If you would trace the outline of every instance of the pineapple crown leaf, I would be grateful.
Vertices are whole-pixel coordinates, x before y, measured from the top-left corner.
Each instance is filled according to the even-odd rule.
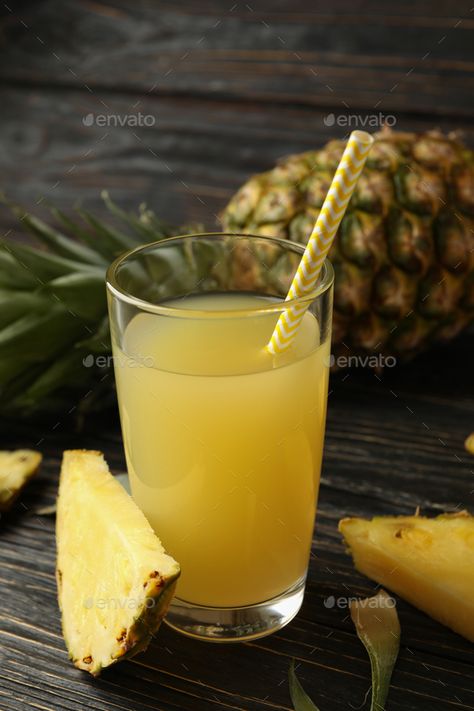
[[[44,282],[64,275],[81,271],[88,271],[94,273],[100,273],[100,269],[96,266],[80,262],[32,247],[15,242],[9,241],[7,249],[10,253],[24,269],[28,270],[36,279],[36,286],[41,286]]]
[[[101,265],[103,262],[97,252],[78,242],[70,239],[66,237],[57,230],[43,222],[41,219],[27,212],[18,205],[12,202],[2,193],[0,193],[0,201],[7,205],[13,213],[28,230],[32,234],[36,237],[46,246],[53,250],[56,255],[69,259],[90,264]]]
[[[173,228],[165,222],[159,219],[151,210],[147,208],[146,203],[141,203],[138,209],[138,216],[133,213],[128,213],[117,206],[110,198],[108,191],[104,190],[101,194],[103,200],[112,215],[118,218],[125,224],[132,228],[133,232],[140,236],[146,241],[156,241],[161,238],[171,236],[176,233]]]
[[[56,224],[53,228],[0,193],[0,200],[14,215],[39,244],[25,244],[12,237],[0,239],[0,391],[2,395],[2,411],[9,416],[27,417],[38,412],[76,411],[81,418],[87,410],[111,405],[110,386],[106,381],[108,368],[98,368],[90,354],[110,354],[110,341],[105,286],[105,274],[108,264],[120,254],[141,244],[162,239],[180,231],[162,221],[143,203],[136,213],[127,213],[114,204],[107,192],[101,194],[111,219],[103,220],[77,206],[71,216],[52,205],[46,204]],[[85,358],[92,360],[92,365],[84,367]]]

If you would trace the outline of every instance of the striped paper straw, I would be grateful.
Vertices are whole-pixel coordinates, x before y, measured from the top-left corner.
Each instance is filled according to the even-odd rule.
[[[314,288],[322,266],[347,207],[365,163],[373,141],[372,135],[362,131],[353,131],[350,136],[328,192],[285,300],[291,300],[309,294]],[[286,350],[291,344],[308,305],[303,304],[286,309],[280,316],[271,338],[266,347],[271,353],[276,354]]]

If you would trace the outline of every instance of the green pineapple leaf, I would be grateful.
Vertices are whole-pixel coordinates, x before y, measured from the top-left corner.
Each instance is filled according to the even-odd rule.
[[[117,256],[117,246],[115,242],[111,244],[109,239],[105,240],[98,237],[97,232],[90,227],[86,222],[84,226],[80,223],[72,219],[59,209],[52,206],[50,209],[52,215],[67,231],[74,239],[83,242],[96,252],[103,259],[106,266]]]
[[[366,648],[370,659],[372,674],[372,692],[371,711],[383,711],[388,693],[393,669],[398,656],[400,641],[400,626],[397,612],[393,599],[381,588],[376,596],[362,600],[358,600],[350,604],[351,616],[359,638]]]
[[[13,377],[35,365],[42,365],[46,368],[63,350],[68,348],[71,343],[87,334],[85,327],[79,319],[70,315],[60,304],[51,304],[46,311],[33,312],[25,314],[0,330],[0,388],[5,387]]]
[[[374,597],[350,602],[351,616],[354,623],[358,637],[364,645],[369,655],[372,673],[372,692],[371,711],[384,711],[393,669],[398,656],[400,641],[400,626],[395,604],[393,600],[382,588]],[[304,690],[296,675],[293,660],[289,670],[289,685],[294,711],[319,711],[318,707],[314,704]]]
[[[0,241],[0,289],[31,290],[38,287],[38,281],[30,270],[24,268],[14,256],[6,241]]]
[[[124,223],[129,225],[136,234],[140,236],[143,243],[156,241],[162,238],[168,237],[174,234],[173,229],[163,221],[159,220],[153,212],[147,209],[145,205],[140,205],[138,218],[135,214],[126,212],[117,206],[110,198],[108,191],[102,191],[101,196],[110,212]]]
[[[102,271],[85,273],[80,272],[66,275],[51,280],[44,288],[50,295],[73,314],[86,321],[96,322],[107,312],[106,293],[104,275]]]
[[[82,360],[82,354],[76,351],[72,351],[61,355],[53,360],[50,367],[42,371],[34,381],[29,388],[24,388],[17,398],[17,406],[22,406],[26,411],[35,406],[35,403],[47,396],[50,391],[66,385],[74,378],[76,385],[82,383],[85,395],[88,389],[87,376]]]
[[[88,354],[98,354],[96,355],[110,354],[111,350],[110,330],[108,316],[106,313],[98,324],[92,334],[76,344],[76,348],[80,348]]]
[[[8,200],[4,195],[0,193],[0,201],[9,207],[13,213],[28,230],[57,255],[68,259],[99,266],[106,266],[107,262],[94,250],[78,242],[69,239],[37,217],[25,211],[24,209]]]
[[[140,243],[137,239],[126,234],[109,225],[104,224],[93,215],[87,211],[80,209],[77,213],[91,226],[95,233],[97,241],[101,241],[106,244],[113,257],[118,256],[122,253],[135,247]]]
[[[295,671],[294,660],[293,660],[290,666],[289,673],[289,682],[290,694],[293,705],[294,711],[320,711],[318,707],[311,700],[304,690],[296,675]]]
[[[97,267],[56,255],[52,253],[43,251],[15,242],[14,244],[10,241],[8,244],[8,251],[17,262],[25,271],[29,272],[36,281],[36,287],[49,280],[61,276],[79,271],[90,272],[97,272]]]
[[[10,209],[20,222],[41,244],[39,248],[22,242],[12,235],[0,241],[0,410],[3,416],[25,419],[44,412],[60,416],[74,411],[79,426],[89,411],[110,407],[115,401],[110,355],[111,349],[106,297],[105,278],[107,266],[120,254],[141,244],[155,241],[183,232],[164,223],[146,205],[141,205],[137,213],[126,213],[114,204],[107,194],[103,194],[104,202],[111,215],[110,221],[100,219],[84,210],[77,209],[72,217],[53,206],[48,206],[57,226],[52,227],[0,194],[0,201]],[[171,289],[189,289],[184,255],[179,255],[178,260],[165,259],[162,263],[152,259],[141,275],[145,290],[151,289],[150,298],[165,299]],[[96,356],[101,356],[106,359],[98,363]]]
[[[0,331],[5,327],[23,317],[34,311],[46,311],[50,303],[50,296],[42,294],[37,290],[33,291],[6,289],[0,287]]]

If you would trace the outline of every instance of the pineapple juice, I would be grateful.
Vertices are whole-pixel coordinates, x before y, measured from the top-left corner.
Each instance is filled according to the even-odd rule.
[[[328,378],[329,342],[320,345],[317,319],[307,311],[292,347],[275,357],[264,350],[279,314],[241,315],[238,311],[268,305],[269,298],[243,294],[209,294],[166,303],[171,306],[195,310],[196,317],[176,317],[139,313],[127,324],[120,347],[114,345],[115,367],[125,449],[133,496],[170,553],[180,562],[182,572],[176,597],[195,604],[220,607],[248,606],[276,597],[303,579],[308,565],[318,490],[324,433]],[[225,318],[198,316],[201,310],[226,311]]]

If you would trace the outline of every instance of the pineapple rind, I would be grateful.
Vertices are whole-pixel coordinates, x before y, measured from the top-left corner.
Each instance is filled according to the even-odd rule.
[[[474,518],[465,511],[454,514],[443,514],[433,519],[418,516],[376,517],[371,520],[356,518],[347,518],[340,521],[339,528],[350,550],[357,570],[396,593],[415,606],[468,639],[474,642],[474,601],[472,597],[474,586]]]
[[[9,510],[25,486],[36,473],[42,460],[42,456],[39,452],[31,450],[16,450],[14,451],[0,451],[0,512],[5,512]]]
[[[179,573],[179,565],[167,554],[141,511],[111,474],[101,453],[83,450],[64,452],[57,509],[57,535],[58,553],[57,572],[59,605],[62,612],[63,631],[70,657],[77,667],[97,676],[102,669],[145,649],[158,628],[171,600]]]
[[[411,358],[434,342],[452,339],[473,321],[474,233],[474,152],[467,149],[455,136],[433,131],[417,134],[403,133],[386,129],[374,135],[376,139],[328,257],[335,267],[333,348],[336,361],[350,349],[353,355],[373,355],[374,351],[402,360]],[[345,146],[343,140],[332,140],[320,149],[284,158],[271,170],[251,177],[233,197],[219,217],[225,231],[282,237],[305,245]]]

